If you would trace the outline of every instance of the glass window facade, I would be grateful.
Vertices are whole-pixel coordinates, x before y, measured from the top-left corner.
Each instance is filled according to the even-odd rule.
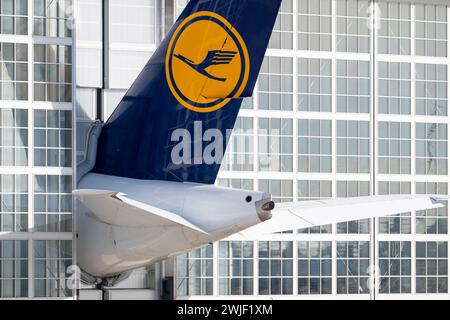
[[[298,12],[299,10],[298,19],[298,49],[302,50],[321,51],[331,51],[332,47],[332,0],[297,0]]]
[[[223,241],[219,243],[219,295],[253,295],[253,268],[254,264],[253,241]]]
[[[421,64],[416,64],[416,115],[441,116],[447,116],[447,65]]]
[[[332,67],[331,60],[325,59],[316,59],[298,58],[298,101],[297,103],[299,111],[324,112],[331,112],[332,104],[332,98],[331,94],[332,88],[332,80],[331,73]]]
[[[409,182],[393,181],[379,181],[378,186],[378,192],[380,195],[399,194],[411,194],[411,183]]]
[[[72,37],[72,25],[71,14],[73,14],[72,0],[34,0],[34,12],[33,17],[34,27],[34,35],[38,36],[57,37]]]
[[[402,122],[378,122],[379,129],[378,152],[379,155],[378,160],[378,172],[384,174],[411,174],[411,123]]]
[[[416,3],[415,6],[415,21],[416,39],[415,37],[416,54],[422,56],[447,57],[447,7],[440,5]]]
[[[448,234],[448,211],[447,206],[436,209],[417,211],[416,214],[416,234]],[[432,194],[437,195],[441,194],[448,195],[448,187],[447,183],[417,182],[416,185],[416,193],[421,194]]]
[[[249,179],[218,179],[217,183],[219,186],[236,189],[249,190],[254,190],[254,184],[253,180]]]
[[[35,175],[34,180],[34,196],[35,230],[41,232],[72,232],[72,177],[70,176],[42,175]]]
[[[34,162],[35,166],[60,167],[72,167],[72,111],[44,110],[34,110]]]
[[[338,112],[355,113],[369,113],[370,99],[370,73],[369,62],[365,61],[342,60],[338,60],[337,63],[336,88],[337,92],[337,98],[336,107]]]
[[[72,295],[72,291],[68,286],[69,268],[72,264],[72,241],[49,240],[45,241],[34,241],[33,253],[35,269],[34,290],[34,297],[69,297]]]
[[[331,242],[327,241],[302,241],[298,243],[298,292],[300,295],[305,294],[332,294],[332,251]]]
[[[72,157],[73,135],[72,116],[73,106],[72,55],[73,41],[72,36],[74,8],[72,0],[0,0],[0,7],[0,107],[0,298],[72,298],[73,292],[67,285],[67,267],[73,264],[72,239],[72,216],[73,164]]]
[[[369,234],[370,224],[370,220],[368,219],[363,219],[365,220],[350,221],[337,224],[337,233],[340,234]]]
[[[318,59],[298,58],[298,101],[297,103],[299,111],[322,112],[332,112],[332,62],[328,59]]]
[[[289,180],[270,180],[261,179],[259,182],[259,191],[271,194],[272,198],[275,202],[288,202],[293,201],[293,182]]]
[[[440,242],[430,241],[428,242],[416,242],[416,289],[417,293],[448,293],[448,242]]]
[[[28,166],[28,110],[24,109],[15,109],[5,108],[0,110],[0,137],[1,141],[0,150],[0,166],[6,166],[10,167],[15,166]]]
[[[379,234],[411,234],[412,229],[411,222],[411,213],[403,213],[405,214],[400,214],[392,216],[379,218]]]
[[[293,49],[293,14],[293,0],[287,0],[282,2],[280,10],[276,20],[275,24],[269,44],[269,48],[282,49]]]
[[[28,175],[22,174],[0,174],[0,199],[1,203],[0,210],[0,232],[24,232],[28,231]]]
[[[282,241],[270,241],[266,242],[259,242],[259,258],[258,262],[259,276],[259,295],[288,295],[293,293],[292,285],[293,279],[293,249],[292,242]]]
[[[300,229],[296,232],[299,234],[331,234],[332,232],[332,225],[326,225],[324,226],[317,226],[308,228]]]
[[[390,2],[378,1],[379,17],[378,50],[379,54],[404,55],[409,55],[411,52],[411,5],[408,3]]]
[[[10,299],[11,298],[26,298],[28,295],[28,241],[24,240],[0,240],[0,298]]]
[[[198,249],[177,257],[176,262],[176,270],[177,274],[176,289],[177,296],[190,296],[213,295],[213,246],[209,245]]]
[[[355,121],[339,120],[337,123],[337,130],[336,134],[337,138],[337,165],[337,172],[342,173],[369,173],[370,167],[370,143],[369,122],[363,121]]]
[[[258,157],[259,171],[292,172],[293,168],[293,119],[269,118],[259,118],[258,137]]]
[[[40,45],[34,45],[34,100],[37,101],[64,102],[72,102],[72,46],[54,45]]]
[[[337,260],[337,273],[336,284],[337,294],[365,294],[369,293],[369,280],[370,282],[369,273],[369,242],[364,241],[360,242],[356,241],[338,241],[336,246]]]
[[[416,174],[421,175],[447,175],[448,171],[448,147],[447,124],[437,123],[416,123]]]
[[[253,139],[254,133],[254,119],[250,117],[238,117],[235,125],[234,130],[229,142],[226,155],[222,164],[222,170],[239,171],[253,171],[254,167],[254,162],[253,158],[254,154],[254,143]]]
[[[2,0],[0,4],[0,34],[15,35],[26,35],[28,32],[28,0]]]
[[[370,43],[370,9],[369,5],[370,1],[366,0],[340,0],[336,2],[336,45],[337,51],[342,52],[369,53]]]
[[[259,99],[258,108],[262,110],[280,110],[287,111],[293,109],[293,62],[292,58],[284,57],[266,57],[263,62],[259,77],[258,84],[259,91],[258,98]]]
[[[411,243],[406,241],[379,241],[379,251],[380,285],[379,289],[380,293],[388,293],[392,294],[407,293],[411,293],[411,274],[412,270],[411,263]]]
[[[378,62],[378,81],[379,91],[378,95],[379,103],[379,108],[378,112],[381,114],[411,114],[411,66],[409,63],[399,62]]]
[[[0,99],[5,100],[28,100],[28,48],[27,44],[4,43],[0,43],[0,53],[1,51],[0,60],[1,67],[0,82],[1,82]]]
[[[370,183],[365,181],[337,181],[336,184],[337,193],[337,197],[355,197],[366,196],[370,195]]]
[[[303,200],[307,200],[324,199],[332,197],[332,182],[325,180],[299,180],[298,183],[298,199],[299,201]]]
[[[329,120],[300,119],[298,124],[299,132],[298,142],[299,146],[298,167],[298,172],[332,172],[332,122]]]

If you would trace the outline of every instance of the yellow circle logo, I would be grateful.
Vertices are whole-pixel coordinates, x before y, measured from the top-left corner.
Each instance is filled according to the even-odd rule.
[[[178,26],[172,37],[167,51],[165,65],[167,82],[172,93],[179,103],[191,110],[198,112],[211,112],[222,108],[233,98],[239,97],[245,88],[248,80],[250,67],[247,48],[241,36],[226,19],[219,15],[208,11],[202,11],[191,15]]]

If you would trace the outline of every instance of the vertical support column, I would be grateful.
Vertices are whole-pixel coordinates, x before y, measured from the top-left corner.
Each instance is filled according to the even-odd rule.
[[[331,111],[333,115],[331,122],[332,126],[332,173],[331,171],[332,179],[332,184],[335,186],[332,186],[332,198],[336,198],[337,194],[336,189],[336,174],[337,170],[336,166],[337,156],[337,151],[336,144],[337,146],[336,131],[337,121],[335,116],[336,112],[336,100],[337,102],[336,93],[336,54],[336,19],[337,5],[336,0],[332,0],[332,36],[332,47],[331,68],[332,66],[331,75],[332,80],[331,87],[331,100],[332,98],[331,107]],[[333,225],[333,229],[335,229]]]
[[[298,295],[298,240],[297,240],[294,235],[293,240],[293,295],[296,296]],[[296,230],[294,230],[294,234],[296,235],[297,234]]]
[[[258,137],[259,127],[259,118],[258,113],[254,113],[253,120],[253,158],[252,157],[253,165],[253,178],[254,176],[253,185],[253,189],[258,192],[259,188],[258,170],[259,164],[259,155],[258,157],[259,149]],[[255,108],[257,104],[258,99],[257,95],[257,92],[254,96],[253,100],[254,104],[254,108]],[[257,82],[256,86],[259,84]],[[255,89],[256,92],[256,87]]]
[[[335,297],[337,296],[337,241],[338,241],[335,235],[333,233],[333,238],[331,241],[331,247],[332,271],[331,275],[332,281],[333,282],[334,280],[334,284],[332,283],[332,290],[331,295]]]
[[[371,79],[370,84],[372,96],[371,102],[370,121],[371,137],[370,141],[371,159],[370,165],[371,195],[376,195],[377,190],[376,187],[376,148],[377,130],[376,115],[377,109],[376,92],[377,88],[376,83],[376,53],[377,47],[376,43],[378,6],[376,0],[371,0],[370,5],[371,5],[370,16],[370,36],[371,40],[370,53],[370,67]],[[377,219],[372,217],[371,221],[370,244],[370,251],[371,267],[370,277],[372,287],[370,289],[371,299],[375,300],[377,287],[376,284],[376,272],[377,268],[376,249],[376,225]]]
[[[76,190],[77,186],[77,119],[77,109],[76,68],[76,39],[77,27],[76,20],[76,6],[73,11],[72,32],[72,104],[72,188]],[[72,265],[77,267],[77,234],[76,205],[77,203],[75,198],[72,198]],[[78,291],[76,285],[72,290],[73,299],[78,300]]]
[[[411,294],[416,294],[416,242],[417,241],[413,240],[411,242]]]
[[[34,114],[32,104],[33,99],[34,101],[34,61],[33,38],[32,36],[33,32],[33,24],[34,0],[28,0],[28,101],[29,105],[28,110],[28,298],[34,298],[34,273],[33,248],[34,244],[32,238],[32,233],[29,231],[33,231],[35,227],[34,224],[34,187],[32,169],[34,165],[34,154],[33,150],[34,144],[34,134],[33,130],[34,124]]]
[[[259,79],[257,79],[254,90],[252,99],[252,103],[253,111],[252,109],[253,119],[253,159],[252,157],[253,165],[253,173],[254,181],[253,179],[254,187],[255,191],[259,190],[259,182],[258,178],[259,156],[258,157],[259,149],[258,137],[259,133],[259,115],[258,111],[259,101]]]
[[[411,62],[411,102],[412,100],[411,109],[412,120],[411,127],[411,150],[412,159],[411,167],[412,173],[415,177],[416,171],[416,133],[415,117],[416,111],[416,93],[415,89],[416,85],[416,62],[414,58]],[[411,269],[411,291],[414,295],[416,292],[416,283],[415,279],[416,275],[416,241],[412,241],[411,246],[411,262],[412,260]],[[413,57],[415,57],[416,51],[416,44],[415,40],[416,36],[415,9],[415,5],[411,3],[411,21],[412,25],[411,42],[411,53]],[[412,211],[411,214],[411,228],[412,234],[416,234],[416,212]],[[413,185],[411,187],[414,193],[416,193],[416,186],[415,181],[411,181]]]
[[[336,186],[337,182],[336,175],[337,170],[336,167],[337,156],[336,154],[337,150],[336,145],[337,145],[336,132],[336,124],[337,122],[334,115],[336,114],[336,56],[336,19],[337,7],[336,0],[332,0],[332,19],[332,45],[332,53],[333,55],[331,59],[332,68],[331,73],[332,80],[331,87],[332,100],[331,111],[333,115],[331,122],[332,126],[332,173],[331,171],[332,179],[332,198],[337,198]],[[336,297],[337,291],[337,266],[336,243],[336,225],[332,225],[332,236],[333,234],[332,246],[332,295]]]
[[[450,58],[450,51],[449,47],[450,43],[449,39],[450,31],[450,23],[449,19],[450,15],[450,6],[448,6],[447,9],[447,110],[449,110],[450,106],[448,102],[448,96],[450,92],[450,66],[448,62]],[[449,147],[450,135],[449,128],[447,128],[447,135],[448,133],[447,140],[447,151]],[[450,255],[447,254],[447,266],[450,260]],[[447,203],[447,216],[449,211],[448,208],[448,201]],[[449,271],[447,267],[447,268],[447,275]],[[415,281],[412,281],[414,284],[415,286]],[[447,122],[447,125],[449,125],[449,122]],[[447,233],[448,235],[448,231],[447,229]],[[448,243],[447,241],[447,245],[448,247]]]
[[[163,38],[167,32],[168,32],[175,21],[177,17],[175,16],[175,12],[176,0],[162,0],[164,3],[164,15],[161,16],[165,19],[161,22],[162,27],[161,30],[161,39],[164,39]]]
[[[155,0],[153,11],[155,21],[154,22],[155,30],[154,28],[155,45],[157,46],[160,44],[163,37],[165,28],[163,24],[164,22],[164,15],[165,9],[164,0]]]
[[[159,266],[159,273],[160,279],[159,283],[160,283],[158,287],[159,287],[159,297],[163,298],[162,297],[164,293],[163,281],[165,278],[166,277],[165,272],[165,261],[163,261],[158,264]]]
[[[214,244],[213,242],[213,296],[215,297],[219,296],[219,280],[218,282],[219,274],[219,242],[215,242]]]
[[[103,91],[101,88],[97,88],[95,96],[95,107],[96,105],[95,114],[95,119],[97,120],[104,121],[103,104]]]
[[[292,46],[293,50],[292,59],[293,73],[292,71],[293,79],[293,141],[293,172],[292,176],[293,182],[293,201],[298,201],[298,182],[296,178],[299,171],[298,168],[298,160],[299,156],[298,147],[298,134],[299,130],[298,125],[299,120],[298,117],[298,58],[295,53],[297,52],[298,40],[298,1],[293,1],[293,42]],[[296,296],[297,281],[294,276],[294,293]],[[296,233],[296,229],[293,232],[294,236]],[[297,264],[294,262],[294,267]],[[297,247],[294,245],[295,249]],[[295,276],[295,270],[294,273]]]
[[[155,297],[157,297],[157,299],[161,299],[162,295],[162,285],[161,270],[161,263],[156,263],[154,266],[155,288],[154,286],[155,293]],[[174,296],[176,300],[176,294],[174,291]],[[175,283],[174,286],[175,288]]]
[[[253,241],[253,251],[254,255],[253,260],[254,258],[253,269],[253,290],[254,296],[258,296],[259,294],[259,278],[258,280],[259,274],[259,267],[258,269],[259,264],[259,260],[258,241]]]
[[[34,252],[33,248],[34,244],[32,239],[29,236],[28,247],[28,296],[30,299],[34,298],[34,267],[33,252]]]
[[[415,7],[414,3],[411,3],[410,11],[411,23],[411,63],[410,67],[411,73],[411,111],[410,109],[411,118],[411,173],[413,177],[415,177],[416,169],[416,164],[415,157],[416,159],[415,126],[415,112],[416,108],[415,89],[416,76],[415,67],[415,59],[414,59],[416,50],[415,39]],[[415,277],[416,274],[415,243],[414,239],[412,239],[411,244],[411,293],[415,294],[416,290],[416,286]],[[413,210],[411,213],[411,234],[415,236],[416,224],[415,213]],[[413,194],[416,194],[415,178],[411,180],[411,190]]]
[[[415,177],[416,170],[416,166],[415,157],[416,153],[415,136],[415,112],[416,108],[415,89],[416,76],[415,67],[415,58],[414,60],[416,50],[415,49],[415,7],[412,2],[411,7],[410,17],[411,16],[411,63],[410,67],[411,79],[411,109],[410,111],[411,117],[411,174]],[[414,224],[414,212],[411,212],[412,223]],[[410,187],[415,195],[415,186],[413,185]],[[414,184],[414,181],[411,182]]]
[[[109,10],[109,0],[102,0],[102,46],[103,52],[102,56],[103,56],[102,62],[103,78],[102,76],[103,82],[103,86],[102,84],[103,89],[109,88]]]

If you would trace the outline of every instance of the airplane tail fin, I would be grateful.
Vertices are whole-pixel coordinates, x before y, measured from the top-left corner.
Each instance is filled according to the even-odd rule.
[[[243,98],[251,96],[255,85],[280,5],[282,0],[191,0],[179,18],[104,126],[99,141],[96,163],[93,172],[138,179],[148,179],[213,184],[216,178],[229,135],[234,126]]]

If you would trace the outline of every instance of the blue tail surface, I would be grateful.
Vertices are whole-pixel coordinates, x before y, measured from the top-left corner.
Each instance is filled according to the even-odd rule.
[[[230,133],[234,126],[243,98],[251,96],[255,85],[280,5],[282,0],[191,0],[179,18],[104,126],[100,135],[96,163],[93,172],[137,179],[163,180],[211,184],[215,182]]]

